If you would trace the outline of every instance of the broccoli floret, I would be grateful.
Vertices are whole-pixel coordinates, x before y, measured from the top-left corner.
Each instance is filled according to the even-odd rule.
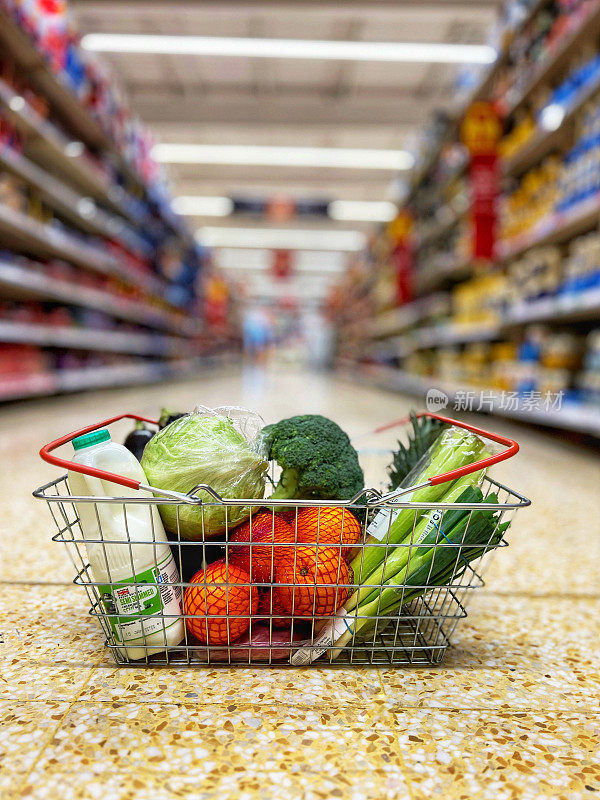
[[[275,460],[282,468],[281,477],[272,495],[276,499],[328,499],[349,500],[364,487],[364,476],[358,461],[358,456],[347,435],[336,423],[320,415],[298,415],[264,427],[263,432],[269,458]]]

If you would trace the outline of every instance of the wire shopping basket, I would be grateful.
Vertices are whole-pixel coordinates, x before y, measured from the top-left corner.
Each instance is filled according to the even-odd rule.
[[[66,474],[34,491],[34,497],[46,500],[58,531],[51,538],[66,545],[77,573],[73,582],[86,590],[92,615],[98,619],[107,644],[117,664],[253,665],[356,664],[383,665],[440,664],[459,620],[465,617],[469,591],[483,585],[481,562],[492,551],[507,545],[504,533],[517,509],[530,505],[530,500],[488,476],[485,469],[516,454],[519,445],[511,439],[435,414],[425,415],[472,432],[506,448],[477,462],[388,494],[366,488],[348,501],[225,499],[206,484],[197,485],[186,494],[158,489],[136,480],[59,458],[52,452],[75,438],[128,418],[158,424],[153,420],[125,413],[64,436],[43,447],[39,454],[49,463],[108,482],[112,493],[123,487],[133,490],[128,496],[76,496],[71,493]],[[482,469],[480,502],[415,502],[410,499],[415,491],[455,480]],[[224,513],[225,531],[220,540],[189,541],[181,536],[180,510],[191,505],[198,508],[204,530],[204,515],[217,507]],[[169,545],[175,567],[162,569],[165,548],[157,513],[164,504],[175,508],[176,530],[171,531]],[[130,577],[111,575],[107,551],[116,547],[122,564],[131,563]],[[102,551],[107,573],[98,581],[90,568],[89,550],[93,546]],[[130,530],[142,505],[151,535],[144,539],[134,538]],[[138,548],[153,550],[153,566],[142,575],[134,569]],[[399,543],[390,542],[391,525],[401,515],[408,531]],[[117,540],[102,526],[108,512],[125,535]],[[380,568],[364,577],[362,567],[374,553]],[[238,520],[240,507],[246,509],[246,522],[230,526],[230,516]],[[300,536],[310,517],[313,534]],[[451,520],[462,520],[454,529]]]

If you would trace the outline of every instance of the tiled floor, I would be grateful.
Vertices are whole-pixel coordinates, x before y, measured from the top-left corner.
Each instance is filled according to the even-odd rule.
[[[116,668],[102,646],[100,633],[87,611],[85,593],[71,584],[74,571],[61,546],[50,541],[53,523],[44,504],[30,498],[31,489],[57,475],[35,455],[41,444],[84,423],[127,410],[153,415],[161,404],[183,408],[195,405],[242,404],[256,408],[268,420],[306,411],[325,413],[340,422],[362,447],[386,448],[395,434],[371,435],[373,427],[403,415],[411,403],[406,399],[319,377],[290,373],[263,375],[255,372],[200,379],[170,386],[119,391],[10,406],[0,411],[0,451],[5,467],[0,476],[3,510],[0,525],[0,795],[4,798],[131,798],[147,800],[174,798],[308,798],[475,798],[532,800],[545,797],[569,800],[596,796],[600,789],[600,477],[598,456],[562,440],[493,420],[494,429],[513,434],[523,445],[518,458],[498,468],[495,476],[531,497],[534,506],[518,514],[510,534],[511,547],[498,553],[487,574],[488,586],[472,595],[468,616],[455,631],[454,643],[441,668],[381,669],[315,667],[303,670],[279,668],[158,669]],[[368,483],[378,486],[382,482],[381,458],[365,457]]]

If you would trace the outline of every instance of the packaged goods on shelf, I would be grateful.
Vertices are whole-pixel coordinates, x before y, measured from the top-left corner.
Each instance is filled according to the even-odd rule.
[[[515,123],[511,130],[502,140],[499,147],[499,155],[508,160],[526,146],[533,136],[536,130],[536,126],[534,118],[530,111],[521,111],[515,115]]]
[[[500,271],[491,273],[479,275],[454,287],[452,294],[452,321],[459,325],[494,324],[500,321],[502,308],[504,304],[507,288],[506,276]]]
[[[548,246],[533,249],[524,254],[521,258],[511,262],[507,268],[507,286],[509,287],[510,301],[516,303],[534,300],[542,297],[554,295],[558,290],[562,282],[564,264],[559,248],[554,246]]]
[[[569,248],[569,253],[564,262],[564,281],[561,287],[562,293],[575,293],[600,287],[600,233],[595,231],[587,235],[574,239]]]
[[[492,92],[493,98],[497,100],[502,107],[509,110],[518,103],[529,87],[542,65],[548,63],[559,50],[566,38],[582,27],[595,5],[587,0],[558,0],[543,4],[523,29],[519,31],[510,44],[508,58],[504,69],[500,70]]]
[[[600,329],[594,329],[588,335],[586,341],[586,350],[583,362],[583,367],[577,381],[577,385],[582,397],[583,401],[599,405],[600,407]]]
[[[502,196],[500,206],[500,224],[499,239],[508,241],[531,230],[537,224],[551,215],[554,211],[560,196],[559,181],[561,174],[561,163],[559,157],[551,156],[544,160],[540,166],[530,170],[521,179],[517,188],[513,191]]]

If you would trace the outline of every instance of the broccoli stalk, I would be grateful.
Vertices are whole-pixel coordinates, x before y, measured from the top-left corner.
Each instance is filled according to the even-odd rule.
[[[282,468],[281,477],[271,497],[277,499],[328,499],[349,500],[364,487],[364,476],[358,461],[358,456],[347,435],[336,423],[320,415],[299,415],[265,427],[263,433],[269,459],[275,460]]]

